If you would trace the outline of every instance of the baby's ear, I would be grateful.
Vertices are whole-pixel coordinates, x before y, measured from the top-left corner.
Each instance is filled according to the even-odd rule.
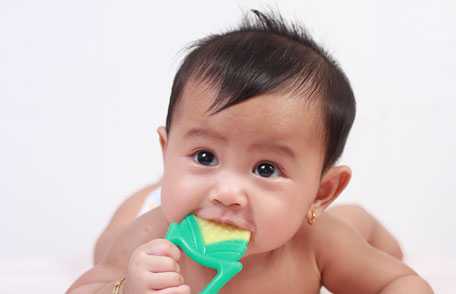
[[[159,136],[159,139],[161,147],[163,158],[164,159],[165,157],[167,145],[168,138],[167,137],[167,133],[165,127],[161,126],[158,129],[157,127],[157,132]]]
[[[325,173],[320,183],[319,192],[318,190],[317,195],[314,201],[314,207],[321,211],[327,208],[340,194],[344,190],[348,184],[351,178],[352,173],[351,169],[347,166],[338,166],[332,167]]]

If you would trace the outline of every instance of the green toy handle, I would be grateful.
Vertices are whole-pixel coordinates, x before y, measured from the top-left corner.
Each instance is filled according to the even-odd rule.
[[[214,294],[218,293],[223,286],[238,273],[242,270],[242,264],[238,262],[224,262],[219,264],[221,266],[217,269],[217,273],[215,277],[211,281],[202,291],[200,294]]]

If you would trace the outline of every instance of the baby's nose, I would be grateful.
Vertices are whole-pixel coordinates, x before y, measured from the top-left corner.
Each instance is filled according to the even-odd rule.
[[[240,189],[236,189],[230,188],[232,189],[227,189],[219,190],[209,196],[209,200],[213,203],[219,205],[223,205],[227,207],[234,208],[242,208],[246,206],[247,204],[247,197],[245,193]]]

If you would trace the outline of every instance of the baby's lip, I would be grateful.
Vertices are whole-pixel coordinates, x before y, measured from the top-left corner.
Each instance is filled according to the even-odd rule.
[[[252,232],[254,230],[253,226],[249,225],[248,223],[241,220],[234,220],[227,218],[221,217],[223,218],[216,218],[210,219],[211,221],[218,222],[223,224],[227,224],[241,229],[247,230]]]
[[[235,227],[240,229],[247,230],[253,233],[255,230],[255,226],[254,226],[249,222],[237,217],[231,217],[222,215],[222,216],[213,215],[213,214],[202,211],[200,211],[197,215],[198,217],[215,222],[223,224],[227,224]]]

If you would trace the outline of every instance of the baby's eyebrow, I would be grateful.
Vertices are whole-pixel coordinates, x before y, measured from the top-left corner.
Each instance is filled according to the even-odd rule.
[[[229,140],[228,139],[222,135],[215,131],[208,129],[197,128],[193,128],[191,129],[185,133],[184,138],[188,139],[198,137],[207,137],[212,138],[225,143]]]
[[[261,143],[257,143],[253,144],[249,147],[249,151],[260,150],[270,150],[281,154],[288,157],[293,160],[297,159],[296,158],[296,154],[295,153],[289,146],[280,144],[281,143],[267,142],[263,142]]]

